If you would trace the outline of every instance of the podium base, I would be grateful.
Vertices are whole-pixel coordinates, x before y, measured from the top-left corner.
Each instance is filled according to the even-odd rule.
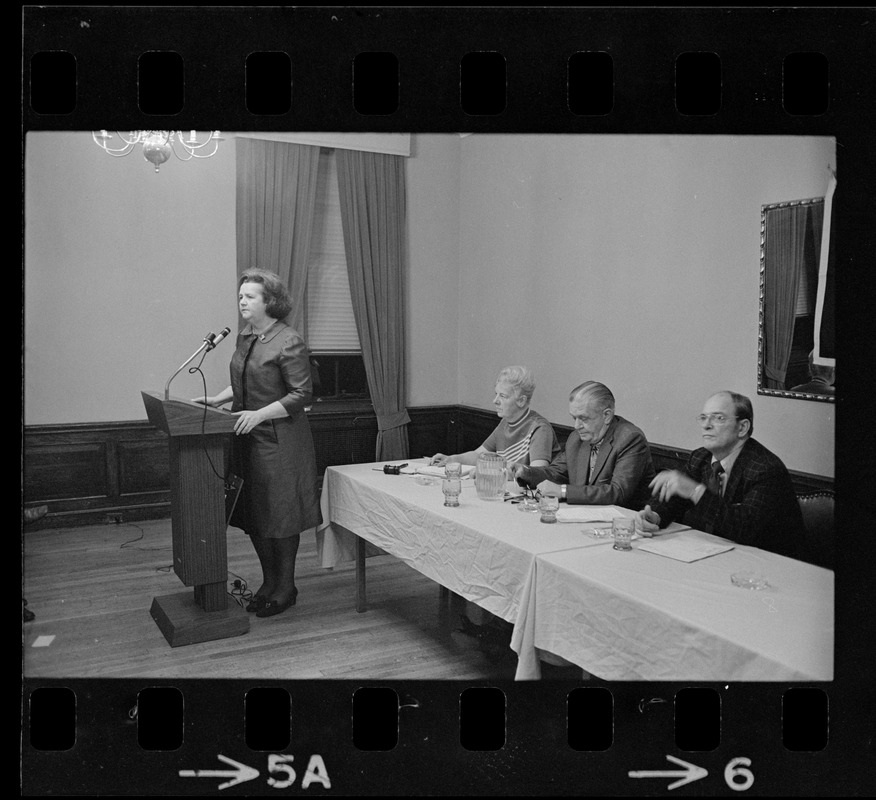
[[[221,611],[207,612],[195,603],[193,593],[184,592],[154,598],[149,612],[168,642],[173,647],[232,637],[248,633],[249,629],[249,618],[247,612],[235,602],[229,601],[228,607]]]

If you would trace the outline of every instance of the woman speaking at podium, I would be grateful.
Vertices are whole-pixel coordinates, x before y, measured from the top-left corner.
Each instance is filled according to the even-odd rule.
[[[283,321],[293,307],[287,290],[276,273],[250,268],[239,277],[238,307],[245,324],[237,338],[237,348],[230,363],[231,385],[216,395],[198,400],[215,407],[233,400],[232,411],[238,415],[232,449],[232,471],[244,479],[243,488],[230,523],[249,535],[260,561],[264,580],[246,609],[264,618],[281,613],[296,603],[295,565],[301,532],[318,525],[321,521],[317,485],[317,471],[310,427],[304,410],[313,396],[308,352],[303,338]]]

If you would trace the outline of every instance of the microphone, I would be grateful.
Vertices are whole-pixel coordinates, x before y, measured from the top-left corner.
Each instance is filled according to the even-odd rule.
[[[211,350],[217,346],[231,331],[230,327],[225,327],[216,335],[209,333],[205,340],[207,343],[207,351]]]
[[[165,399],[169,399],[169,388],[172,381],[189,363],[203,351],[209,352],[227,336],[232,330],[228,327],[224,327],[217,336],[210,331],[204,338],[202,345],[180,366],[168,380],[165,386]]]

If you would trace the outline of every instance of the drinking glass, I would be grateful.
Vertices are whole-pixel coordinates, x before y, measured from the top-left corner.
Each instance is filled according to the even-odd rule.
[[[448,479],[461,478],[461,468],[462,466],[460,462],[445,462],[445,475]]]
[[[635,526],[635,519],[626,517],[619,517],[612,520],[612,534],[614,541],[613,547],[615,550],[626,551],[632,550],[632,538]]]
[[[459,497],[461,490],[461,481],[457,478],[445,478],[442,482],[442,490],[445,495],[444,506],[451,507],[459,507]]]
[[[543,494],[539,502],[539,509],[541,513],[540,522],[549,524],[557,522],[557,512],[559,505],[559,499],[556,495],[550,494]]]

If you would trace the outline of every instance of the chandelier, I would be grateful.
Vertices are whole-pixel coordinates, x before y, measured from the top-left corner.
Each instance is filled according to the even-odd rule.
[[[186,135],[181,131],[133,131],[125,132],[115,131],[115,137],[106,130],[92,131],[94,142],[109,155],[116,157],[126,156],[132,152],[137,144],[141,144],[144,158],[153,164],[157,173],[161,164],[167,161],[172,153],[180,160],[187,161],[193,158],[209,158],[217,152],[220,141],[224,140],[218,131],[202,133],[192,130]]]

